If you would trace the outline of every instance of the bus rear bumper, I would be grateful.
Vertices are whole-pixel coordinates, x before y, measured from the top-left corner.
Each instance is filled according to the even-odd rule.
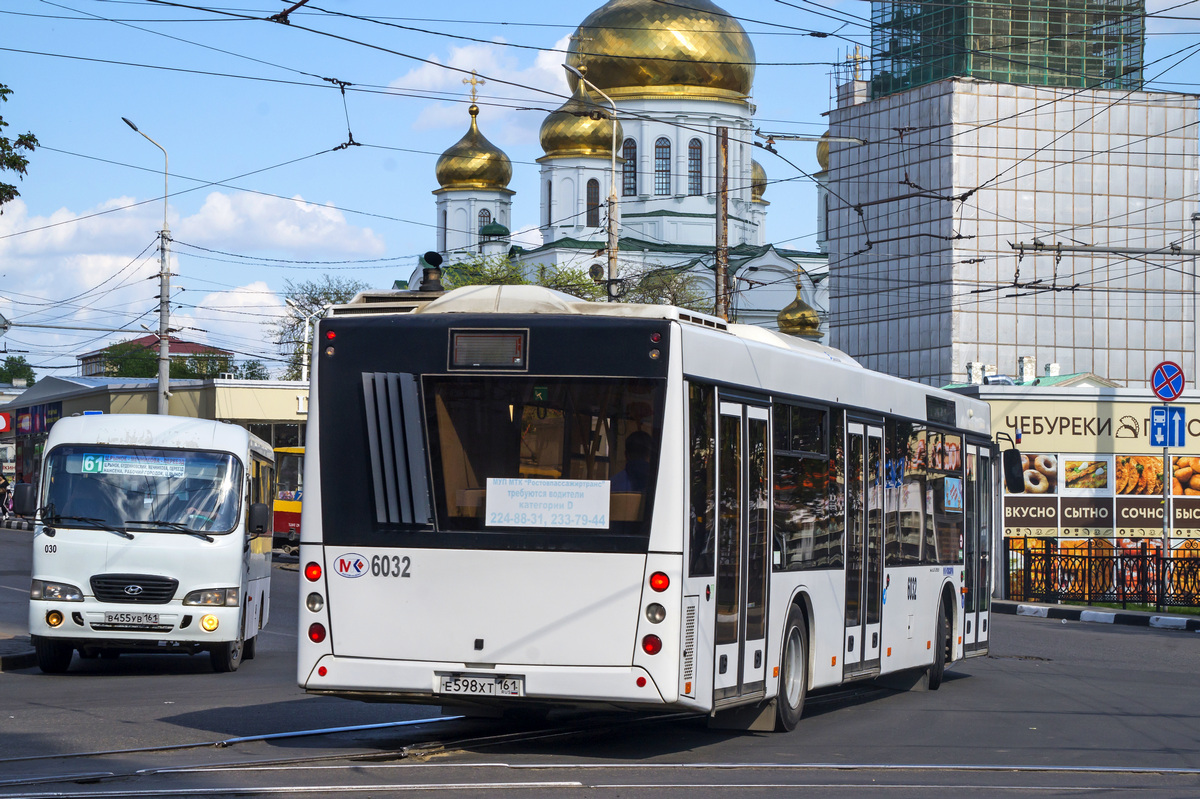
[[[309,692],[342,696],[368,701],[386,701],[453,704],[458,702],[511,704],[521,702],[588,703],[595,702],[660,706],[666,703],[650,673],[641,667],[542,666],[503,664],[482,666],[457,663],[350,658],[324,655],[315,662],[307,675],[301,675],[300,686]],[[520,678],[521,694],[442,693],[443,678],[449,676],[485,682],[503,678]]]

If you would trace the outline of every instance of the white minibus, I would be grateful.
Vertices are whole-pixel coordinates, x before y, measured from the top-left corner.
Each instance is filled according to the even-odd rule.
[[[270,499],[273,495],[274,467],[272,448],[242,427],[226,423],[162,415],[87,415],[60,419],[48,435],[40,485],[18,487],[18,512],[35,517],[29,626],[40,669],[48,673],[66,672],[76,651],[83,657],[114,657],[123,652],[209,652],[215,672],[235,671],[243,658],[253,659],[257,632],[268,622],[272,535]]]

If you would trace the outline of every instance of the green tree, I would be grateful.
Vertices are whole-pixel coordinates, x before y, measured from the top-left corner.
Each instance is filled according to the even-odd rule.
[[[158,345],[148,346],[130,340],[108,348],[105,353],[105,363],[106,375],[116,377],[158,378]],[[200,379],[217,377],[219,374],[232,371],[232,356],[219,354],[195,354],[184,357],[172,357],[169,366],[169,379]]]
[[[23,355],[8,356],[0,367],[0,383],[12,383],[14,378],[25,378],[28,386],[32,386],[36,379],[32,366],[28,364]]]
[[[270,376],[266,366],[259,360],[254,359],[246,361],[239,365],[237,364],[233,365],[230,371],[234,374],[237,379],[246,380],[269,380]]]
[[[541,264],[528,268],[502,255],[496,256],[476,255],[469,259],[443,268],[443,284],[448,290],[473,285],[537,285],[557,290],[585,300],[598,301],[604,299],[604,288],[589,277],[585,270],[576,268],[556,268]]]
[[[282,380],[298,380],[302,372],[301,367],[306,348],[306,317],[312,316],[314,323],[326,305],[347,303],[356,294],[368,288],[368,284],[355,280],[326,274],[319,280],[294,282],[286,279],[283,295],[289,302],[288,314],[266,323],[272,339],[289,358]]]
[[[705,292],[697,276],[686,271],[686,267],[668,267],[652,264],[644,268],[628,269],[622,272],[622,301],[639,303],[672,305],[708,314],[713,313],[713,297]]]
[[[18,136],[14,142],[7,137],[0,135],[0,171],[14,171],[21,179],[26,173],[28,160],[20,151],[32,152],[38,145],[36,137],[29,132]],[[0,182],[0,214],[3,205],[19,196],[19,192],[14,185]],[[6,86],[0,83],[0,101],[7,102],[8,96],[13,91]],[[8,124],[0,117],[0,134]]]

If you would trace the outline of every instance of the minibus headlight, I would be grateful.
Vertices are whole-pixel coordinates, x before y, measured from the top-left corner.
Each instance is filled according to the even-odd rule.
[[[46,621],[47,625],[53,628],[61,625],[65,619],[60,610],[50,610],[46,616]]]
[[[209,614],[206,614],[200,618],[200,627],[207,632],[213,632],[219,627],[219,621],[217,617]]]
[[[48,600],[78,602],[84,601],[81,590],[74,585],[50,581],[35,580],[31,582],[30,596],[31,600]]]
[[[183,605],[208,606],[239,606],[238,588],[217,588],[215,589],[202,589],[188,593],[183,600]]]

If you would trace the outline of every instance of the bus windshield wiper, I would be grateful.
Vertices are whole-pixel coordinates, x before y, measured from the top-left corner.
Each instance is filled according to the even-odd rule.
[[[167,520],[126,520],[124,524],[135,524],[156,525],[165,528],[169,531],[189,534],[209,542],[215,541],[211,536],[201,531],[194,530],[181,523]]]
[[[47,519],[53,526],[58,526],[59,522],[64,521],[71,521],[88,523],[97,529],[105,530],[132,540],[134,536],[126,530],[110,525],[103,519],[94,517],[71,516],[54,514]]]

